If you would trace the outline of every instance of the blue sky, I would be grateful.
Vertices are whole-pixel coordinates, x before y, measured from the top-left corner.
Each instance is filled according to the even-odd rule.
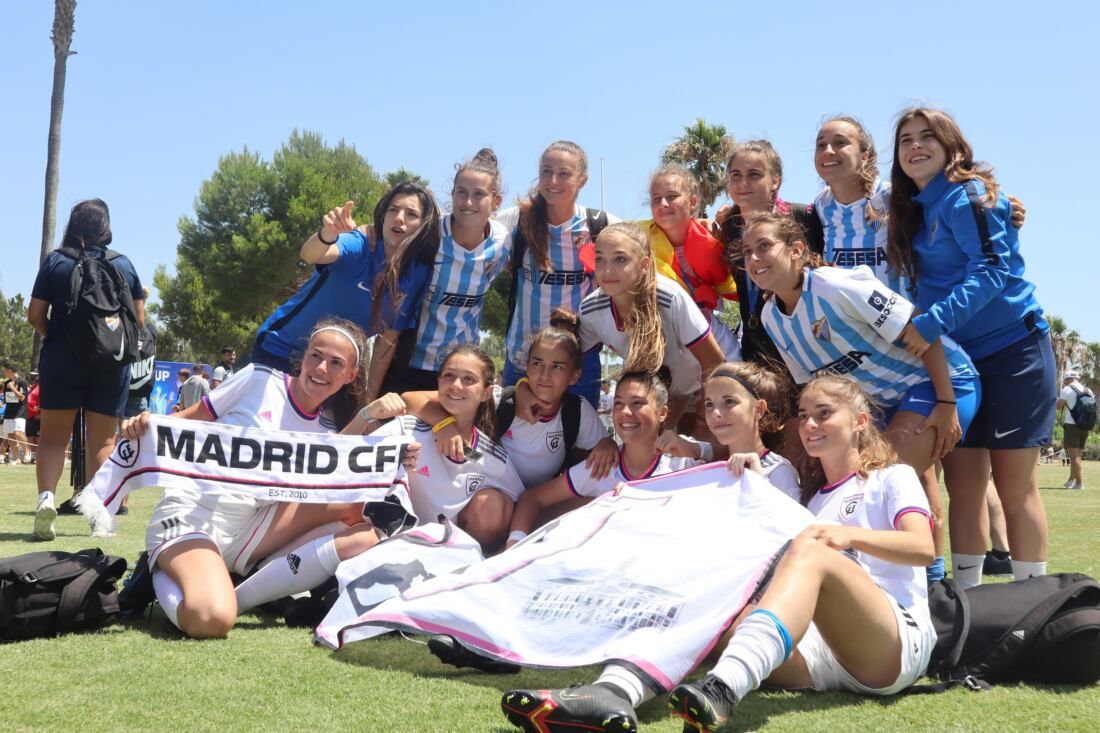
[[[697,117],[725,125],[737,138],[769,137],[785,159],[784,198],[809,201],[821,187],[812,165],[813,139],[822,116],[843,111],[864,118],[879,145],[883,170],[889,165],[893,116],[911,102],[931,102],[955,114],[980,158],[994,164],[1005,189],[1025,201],[1029,218],[1020,238],[1030,277],[1047,312],[1063,316],[1087,340],[1100,341],[1100,321],[1090,316],[1100,280],[1092,214],[1100,198],[1098,178],[1095,29],[1100,21],[1098,4],[950,3],[869,3],[782,5],[700,1],[689,4],[633,2],[478,3],[214,2],[163,3],[80,0],[67,79],[57,237],[74,202],[100,196],[111,205],[116,247],[130,256],[149,285],[157,264],[174,265],[178,218],[189,214],[201,182],[215,170],[219,155],[248,146],[268,158],[295,127],[353,143],[379,172],[404,166],[429,178],[437,194],[448,194],[454,164],[489,144],[502,159],[507,202],[529,189],[541,150],[555,138],[575,139],[591,156],[590,179],[581,202],[600,205],[599,160],[604,157],[605,207],[623,217],[645,216],[646,182],[662,147]],[[0,289],[28,297],[38,265],[52,63],[52,3],[41,0],[0,5],[0,89],[6,144],[0,155],[0,215],[5,223]]]

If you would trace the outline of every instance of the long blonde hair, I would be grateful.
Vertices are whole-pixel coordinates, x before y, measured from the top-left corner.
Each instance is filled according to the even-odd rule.
[[[854,380],[844,376],[825,374],[810,381],[803,390],[802,397],[814,391],[822,392],[832,398],[855,414],[867,413],[871,419],[857,437],[858,459],[855,471],[862,478],[866,478],[870,471],[896,464],[898,460],[896,452],[874,422],[875,410],[865,394]],[[821,461],[804,454],[799,460],[797,467],[801,482],[800,502],[805,506],[815,494],[827,484]]]
[[[633,222],[617,222],[604,228],[597,238],[597,242],[615,235],[626,238],[635,244],[639,260],[648,259],[648,267],[644,269],[639,280],[631,286],[630,291],[634,298],[634,306],[627,314],[620,314],[623,329],[629,336],[628,354],[624,357],[624,372],[656,372],[664,362],[665,341],[657,302],[656,273],[652,248],[647,234]]]

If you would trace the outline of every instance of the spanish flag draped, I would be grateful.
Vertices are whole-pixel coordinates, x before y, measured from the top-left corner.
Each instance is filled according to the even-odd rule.
[[[706,222],[693,218],[689,224],[682,253],[683,263],[666,235],[654,221],[648,220],[639,221],[638,225],[649,235],[654,254],[657,272],[676,281],[690,293],[698,306],[706,311],[717,309],[719,296],[736,301],[737,291],[735,283],[725,262],[723,246],[710,232]]]

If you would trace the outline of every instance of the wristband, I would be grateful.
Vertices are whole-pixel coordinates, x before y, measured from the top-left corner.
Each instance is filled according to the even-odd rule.
[[[516,388],[523,384],[527,384],[530,389],[530,383],[528,377],[522,377],[517,380],[514,386]]]
[[[941,404],[956,405],[958,401],[952,400],[936,400],[936,404]]]
[[[339,236],[339,234],[336,239],[330,241],[323,238],[323,226],[318,229],[316,236],[323,244],[332,245],[337,243]]]
[[[518,542],[524,540],[529,534],[521,530],[513,530],[508,536],[507,541],[511,542],[512,541]]]
[[[456,424],[457,420],[454,416],[449,416],[436,424],[432,428],[433,435],[437,434],[450,425]]]
[[[368,422],[374,420],[370,416],[368,411],[369,405],[367,405],[360,409],[358,416],[363,420]]]

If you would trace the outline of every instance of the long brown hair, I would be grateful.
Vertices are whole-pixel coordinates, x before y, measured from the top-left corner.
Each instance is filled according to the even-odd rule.
[[[539,185],[537,181],[525,200],[518,201],[519,213],[519,226],[538,269],[543,270],[551,270],[549,254],[549,219],[547,203],[539,190]],[[561,151],[574,157],[577,177],[587,176],[588,159],[583,149],[572,141],[560,140],[550,144],[543,152],[539,162],[541,167],[543,159],[551,152]]]
[[[743,232],[743,238],[747,236],[751,229],[761,226],[772,226],[776,237],[782,246],[789,247],[796,242],[801,242],[804,246],[801,262],[803,270],[827,266],[821,255],[810,248],[805,231],[793,217],[774,212],[759,212],[750,216],[745,225]],[[771,298],[774,294],[769,291],[764,294],[764,298]]]
[[[490,390],[495,380],[495,366],[491,358],[477,346],[468,343],[459,345],[451,349],[441,363],[440,374],[451,359],[460,355],[470,355],[477,359],[481,367],[482,386]],[[496,405],[491,393],[489,398],[481,402],[475,415],[474,426],[490,439],[494,434]]]
[[[944,171],[947,180],[953,183],[961,183],[971,180],[979,180],[986,190],[981,202],[987,207],[994,206],[1000,192],[992,167],[974,160],[973,150],[955,120],[945,112],[927,107],[914,107],[903,111],[898,117],[894,138],[894,158],[891,169],[891,187],[888,228],[888,258],[893,269],[913,282],[917,281],[920,269],[913,252],[913,240],[923,224],[921,209],[913,199],[919,192],[916,184],[901,168],[899,151],[901,131],[906,124],[919,117],[925,119],[933,135],[945,150],[947,161]]]
[[[803,390],[801,399],[815,391],[822,392],[850,410],[854,414],[867,413],[870,418],[864,430],[858,433],[857,444],[859,456],[855,472],[864,480],[871,471],[889,466],[898,462],[896,451],[875,424],[875,409],[857,383],[848,377],[830,374],[825,374],[810,381]],[[820,460],[804,454],[798,461],[797,467],[801,483],[800,502],[805,506],[827,483]]]
[[[375,296],[373,300],[369,324],[372,333],[380,333],[383,329],[382,293],[389,293],[389,311],[396,315],[406,295],[398,290],[399,278],[413,262],[419,262],[429,267],[433,266],[440,242],[439,211],[434,199],[426,189],[415,183],[406,181],[397,184],[378,201],[373,213],[373,246],[384,246],[383,233],[385,215],[391,203],[399,195],[413,195],[418,199],[421,209],[421,222],[417,229],[402,240],[373,283]]]
[[[656,372],[664,362],[665,340],[657,301],[655,264],[651,244],[647,235],[634,222],[617,222],[604,228],[597,238],[598,242],[613,236],[623,237],[635,244],[639,260],[648,258],[649,266],[643,270],[638,281],[631,286],[630,291],[634,297],[634,306],[627,314],[618,314],[622,320],[622,327],[629,337],[628,353],[624,360],[624,370],[628,372]]]

